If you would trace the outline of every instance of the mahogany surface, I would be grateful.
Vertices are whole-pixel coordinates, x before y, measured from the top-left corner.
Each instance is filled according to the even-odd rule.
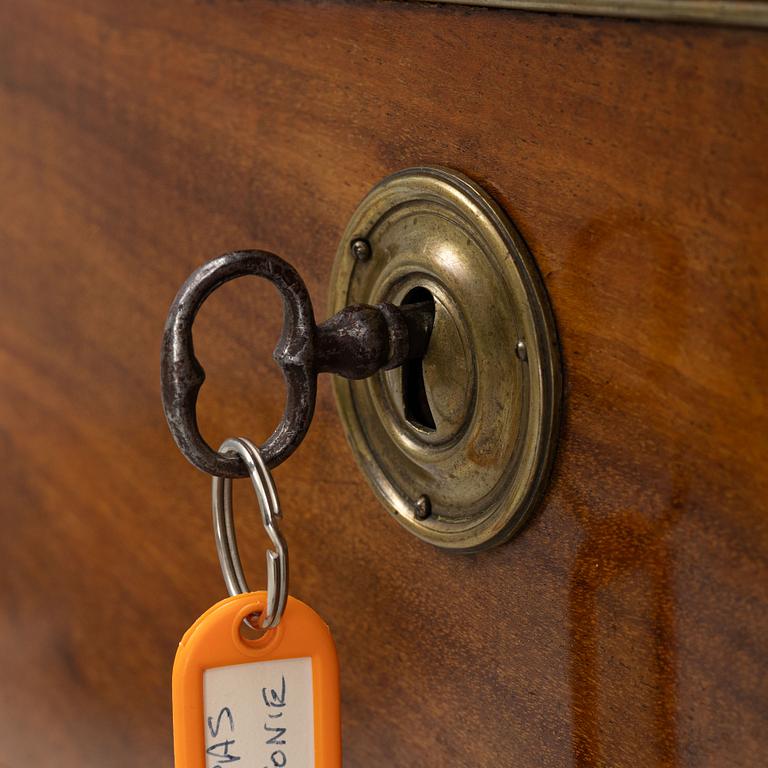
[[[293,593],[323,614],[335,633],[342,665],[345,765],[351,768],[510,766],[756,766],[768,763],[768,374],[768,280],[765,263],[768,234],[768,35],[757,30],[639,22],[389,2],[2,0],[0,7],[0,435],[1,444],[0,766],[171,766],[170,671],[176,643],[193,620],[224,593],[209,522],[209,481],[180,457],[164,424],[159,395],[159,345],[165,314],[177,287],[197,264],[225,250],[261,246],[285,256],[304,273],[321,320],[336,241],[361,197],[384,175],[411,165],[438,164],[460,169],[490,190],[516,222],[542,270],[557,317],[567,375],[565,418],[555,477],[544,506],[522,535],[505,547],[476,556],[446,555],[408,536],[378,505],[346,446],[327,380],[322,380],[316,420],[302,448],[277,472],[293,566]],[[267,285],[227,285],[205,307],[197,329],[197,351],[210,375],[199,402],[202,428],[213,444],[234,433],[260,440],[272,430],[282,409],[283,388],[270,354],[280,328],[279,303]],[[263,581],[263,545],[248,488],[238,487],[240,539],[253,584]]]

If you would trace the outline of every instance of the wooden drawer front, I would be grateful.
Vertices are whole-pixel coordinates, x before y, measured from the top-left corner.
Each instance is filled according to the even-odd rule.
[[[385,174],[413,165],[438,164],[459,169],[491,190],[516,222],[541,269],[556,312],[567,377],[566,413],[554,482],[539,516],[512,544],[482,555],[455,557],[415,541],[387,517],[353,463],[325,380],[310,437],[278,474],[293,562],[293,591],[324,615],[335,633],[343,668],[345,765],[356,768],[492,766],[757,766],[768,754],[768,689],[764,650],[768,630],[768,383],[766,379],[768,198],[768,47],[762,30],[603,19],[397,2],[6,0],[0,4],[0,259],[0,437],[3,443],[0,646],[0,762],[67,766],[171,765],[170,668],[177,640],[195,617],[224,594],[210,530],[207,479],[182,461],[167,432],[159,402],[158,353],[165,312],[179,284],[198,263],[233,247],[267,247],[294,262],[306,278],[321,318],[336,241],[362,195]],[[210,376],[201,399],[202,427],[213,443],[233,433],[259,438],[271,431],[282,409],[283,387],[269,355],[280,328],[277,299],[262,285],[223,288],[202,314],[196,342]],[[258,581],[263,556],[255,522],[242,515],[243,556]]]

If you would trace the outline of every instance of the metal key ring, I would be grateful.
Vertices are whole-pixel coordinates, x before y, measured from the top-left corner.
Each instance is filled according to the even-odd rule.
[[[274,480],[257,447],[246,438],[231,438],[224,441],[218,451],[223,454],[234,454],[240,457],[247,469],[257,496],[264,528],[275,549],[266,551],[267,571],[267,600],[265,608],[259,615],[258,627],[265,630],[274,628],[279,624],[285,608],[288,594],[288,547],[277,525],[282,516]],[[214,476],[212,480],[212,505],[214,532],[218,556],[225,582],[230,596],[251,592],[245,577],[237,545],[232,506],[232,480],[227,477]]]

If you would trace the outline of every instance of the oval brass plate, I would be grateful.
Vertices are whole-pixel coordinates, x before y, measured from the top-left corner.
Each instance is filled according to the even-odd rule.
[[[460,551],[473,551],[499,544],[514,535],[528,519],[546,487],[555,447],[561,389],[560,363],[554,322],[543,284],[531,256],[511,223],[486,193],[463,175],[446,169],[425,167],[402,171],[382,181],[365,198],[352,217],[337,252],[331,284],[330,314],[349,304],[431,300],[434,304],[434,327],[425,359],[357,382],[335,377],[335,391],[342,420],[353,452],[379,498],[402,525],[421,538],[436,545]],[[367,241],[369,248],[360,248],[359,239]]]

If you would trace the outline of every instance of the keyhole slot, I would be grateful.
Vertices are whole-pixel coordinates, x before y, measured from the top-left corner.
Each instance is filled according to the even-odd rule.
[[[404,415],[407,421],[417,429],[428,432],[434,432],[436,427],[426,390],[423,365],[423,358],[407,360],[401,368],[402,376],[402,388]],[[402,305],[425,304],[430,308],[434,319],[435,304],[434,299],[429,290],[423,287],[415,287],[408,292],[402,301]]]

